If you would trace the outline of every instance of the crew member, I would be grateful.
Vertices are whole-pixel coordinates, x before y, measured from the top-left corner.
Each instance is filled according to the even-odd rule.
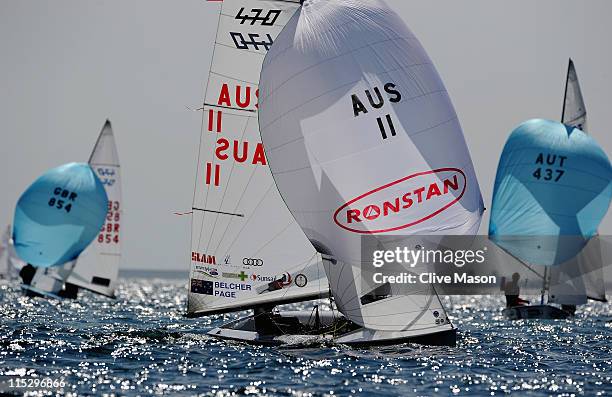
[[[28,263],[24,266],[23,266],[19,273],[19,275],[22,279],[24,285],[30,285],[34,276],[36,272],[36,268],[32,265]]]
[[[519,273],[514,273],[512,276],[512,281],[505,282],[504,290],[506,298],[507,307],[522,306],[529,303],[529,301],[524,300],[520,298],[520,290],[519,283],[520,277]]]

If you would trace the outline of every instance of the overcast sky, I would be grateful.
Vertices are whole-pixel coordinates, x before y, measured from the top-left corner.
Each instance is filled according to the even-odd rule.
[[[11,223],[16,200],[26,187],[45,170],[72,161],[86,161],[106,117],[113,121],[123,173],[124,207],[122,268],[183,270],[188,268],[190,218],[172,215],[191,208],[201,114],[186,110],[186,106],[196,107],[201,103],[210,60],[220,3],[192,0],[170,1],[143,0],[67,1],[0,0],[0,119],[2,123],[1,157],[0,224]],[[522,0],[502,1],[480,0],[387,0],[388,4],[401,15],[426,48],[446,84],[462,124],[487,206],[490,202],[498,159],[508,134],[520,122],[533,117],[559,119],[568,57],[574,58],[588,108],[591,133],[609,154],[612,147],[612,133],[608,122],[612,108],[611,2],[607,0]],[[612,220],[609,214],[601,227],[602,234],[612,234]],[[487,215],[480,232],[486,232]]]

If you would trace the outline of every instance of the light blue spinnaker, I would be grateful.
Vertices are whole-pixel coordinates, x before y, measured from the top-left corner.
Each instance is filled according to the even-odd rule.
[[[108,200],[104,187],[89,165],[82,163],[69,163],[48,171],[36,180],[22,195],[17,204],[14,217],[13,238],[16,251],[21,259],[38,267],[49,267],[63,264],[76,258],[91,242],[96,237],[104,223],[108,205]]]
[[[497,172],[494,190],[489,230],[490,238],[507,251],[525,263],[555,266],[575,257],[597,230],[609,207],[612,194],[612,168],[606,154],[593,138],[580,130],[554,121],[535,119],[522,124],[512,132],[503,150]]]

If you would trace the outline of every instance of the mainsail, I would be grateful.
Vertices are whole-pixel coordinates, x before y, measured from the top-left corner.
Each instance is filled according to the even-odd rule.
[[[203,108],[203,122],[193,201],[191,267],[188,300],[188,316],[198,316],[210,313],[316,298],[327,293],[328,287],[320,257],[310,245],[281,198],[272,178],[259,134],[258,121],[258,84],[262,61],[282,28],[299,7],[299,1],[225,0],[221,3],[218,27]]]
[[[574,127],[586,132],[588,131],[587,122],[587,112],[574,64],[570,58],[568,69],[566,84],[562,117],[562,123],[566,125]]]
[[[361,286],[361,266],[371,266],[371,258],[361,258],[362,238],[395,235],[469,234],[478,230],[483,207],[478,183],[460,125],[446,90],[434,66],[423,48],[401,19],[380,0],[329,1],[307,0],[300,11],[287,24],[266,57],[261,73],[260,130],[275,181],[287,205],[314,246],[325,258],[325,268],[333,295],[340,311],[353,322],[366,328],[341,338],[339,342],[387,340],[453,330],[437,294],[429,285],[418,291],[411,287],[385,286],[383,295],[369,300]]]

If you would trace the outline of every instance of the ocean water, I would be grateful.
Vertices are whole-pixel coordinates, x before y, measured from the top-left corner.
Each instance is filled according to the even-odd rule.
[[[0,379],[13,377],[64,379],[65,387],[55,391],[69,395],[181,395],[318,396],[355,395],[372,396],[445,395],[494,396],[515,392],[519,395],[612,395],[612,304],[592,303],[571,321],[508,322],[500,316],[501,298],[452,297],[445,300],[451,318],[460,331],[458,346],[454,348],[435,348],[412,345],[359,349],[313,342],[307,345],[293,345],[283,348],[256,347],[238,343],[220,341],[205,335],[206,330],[238,316],[234,314],[197,319],[183,318],[186,305],[186,280],[130,278],[122,280],[115,301],[84,292],[79,301],[57,301],[24,297],[16,285],[0,285]],[[9,389],[3,391],[20,395],[25,390],[34,395],[44,393],[33,389]]]

